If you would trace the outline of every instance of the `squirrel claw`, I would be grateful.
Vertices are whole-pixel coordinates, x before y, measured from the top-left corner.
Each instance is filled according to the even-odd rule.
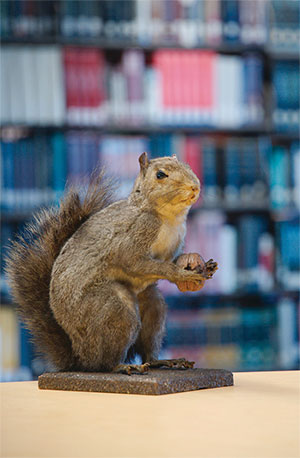
[[[204,273],[205,271],[205,278],[208,279],[212,278],[212,277],[216,270],[218,270],[218,266],[217,262],[213,261],[213,259],[209,259],[205,264]]]
[[[115,368],[113,372],[118,373],[123,373],[128,375],[132,375],[134,373],[142,374],[148,371],[150,365],[149,363],[145,363],[140,365],[134,364],[120,364]]]

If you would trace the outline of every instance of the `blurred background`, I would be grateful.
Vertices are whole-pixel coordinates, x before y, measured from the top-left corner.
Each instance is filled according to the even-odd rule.
[[[145,150],[153,157],[173,154],[190,165],[202,182],[201,198],[190,212],[185,252],[199,252],[205,259],[214,258],[219,264],[219,270],[200,292],[182,294],[170,283],[160,282],[169,306],[166,336],[162,353],[164,357],[184,356],[197,362],[197,367],[224,368],[236,371],[279,370],[299,368],[299,246],[300,170],[299,126],[299,0],[293,0],[74,0],[1,0],[1,212],[1,240],[2,252],[1,277],[0,350],[1,380],[27,380],[37,377],[45,368],[44,362],[31,345],[29,335],[18,320],[4,274],[3,258],[7,245],[32,217],[33,212],[42,207],[58,203],[67,180],[71,183],[85,182],[96,164],[105,165],[108,172],[120,178],[120,199],[128,195],[138,170],[138,156]]]

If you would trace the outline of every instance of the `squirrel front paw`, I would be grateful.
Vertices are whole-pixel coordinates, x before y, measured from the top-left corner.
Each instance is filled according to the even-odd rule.
[[[211,259],[205,263],[205,267],[204,271],[207,279],[212,277],[215,272],[218,268],[218,266],[217,262],[213,261],[213,259]]]
[[[210,259],[209,261],[205,262],[203,258],[197,253],[186,253],[188,254],[183,254],[177,258],[176,263],[177,266],[182,268],[185,272],[186,278],[176,282],[178,289],[183,292],[190,291],[198,291],[202,289],[205,283],[205,280],[211,278],[214,273],[218,267],[217,263]]]

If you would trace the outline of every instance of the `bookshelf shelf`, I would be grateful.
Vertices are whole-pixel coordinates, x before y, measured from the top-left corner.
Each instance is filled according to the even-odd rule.
[[[208,50],[223,54],[235,54],[239,55],[251,52],[262,54],[265,58],[277,60],[299,60],[300,56],[300,50],[291,49],[283,50],[267,47],[269,46],[247,45],[236,43],[228,44],[226,43],[215,46],[209,45],[199,45],[191,47],[183,46],[177,43],[160,43],[147,45],[134,41],[128,41],[108,40],[84,38],[79,38],[73,37],[72,39],[60,37],[51,37],[35,38],[33,37],[29,39],[19,38],[10,39],[6,38],[2,39],[2,45],[33,45],[38,46],[49,45],[92,48],[98,48],[108,52],[113,51],[121,51],[134,48],[149,52],[155,51],[159,49],[175,49]]]
[[[295,131],[289,132],[279,132],[264,126],[253,126],[237,128],[224,128],[200,126],[181,126],[183,125],[174,126],[138,125],[140,126],[120,125],[116,126],[110,125],[105,126],[83,125],[63,125],[59,126],[53,125],[35,125],[13,124],[2,125],[0,132],[1,137],[10,129],[19,129],[25,133],[29,132],[65,131],[71,130],[86,131],[91,131],[103,134],[136,134],[134,135],[169,133],[187,134],[231,136],[251,136],[266,135],[275,140],[284,142],[298,140],[300,137],[300,132]]]
[[[183,304],[180,296],[168,296],[168,301],[171,308],[184,310],[187,307],[197,308],[201,307],[204,303],[210,305],[226,306],[231,302],[236,302],[246,306],[251,305],[257,307],[261,306],[263,304],[267,304],[274,307],[274,300],[277,300],[282,295],[298,299],[300,291],[298,290],[287,290],[278,288],[271,291],[273,292],[257,291],[238,291],[230,294],[218,293],[209,294],[207,293],[202,293],[186,297],[186,298]]]

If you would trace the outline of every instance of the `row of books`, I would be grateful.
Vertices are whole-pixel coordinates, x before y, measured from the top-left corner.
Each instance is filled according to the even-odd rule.
[[[2,49],[1,84],[1,96],[2,100],[1,117],[2,124],[22,123],[26,125],[59,126],[66,123],[70,125],[89,126],[134,125],[207,126],[219,128],[236,128],[242,126],[260,126],[264,119],[263,72],[262,58],[252,53],[241,56],[222,55],[212,51],[198,50],[158,50],[153,52],[150,64],[146,64],[144,51],[136,49],[125,50],[122,54],[121,61],[116,64],[108,64],[102,51],[89,48],[63,48],[52,46],[7,46]],[[281,81],[274,89],[274,111],[277,107],[284,112],[291,108],[293,112],[288,125],[293,126],[299,113],[299,101],[295,100],[295,91],[287,97],[282,79],[278,78],[274,82]],[[284,71],[284,79],[288,82],[298,74],[297,64],[290,63],[291,71]],[[280,127],[281,117],[276,117],[276,125]]]
[[[231,370],[245,371],[250,370],[272,370],[297,368],[299,363],[299,330],[297,325],[299,317],[299,303],[289,298],[282,297],[273,307],[253,308],[227,306],[221,309],[212,308],[189,311],[175,312],[170,310],[167,322],[167,331],[166,346],[163,352],[163,357],[170,358],[184,357],[190,360],[196,361],[196,367],[222,367]]]
[[[272,115],[272,120],[275,127],[281,130],[285,130],[296,129],[299,133],[300,118],[299,114],[300,100],[300,84],[299,63],[288,61],[278,61],[273,63],[272,81],[273,99],[274,109]],[[300,1],[296,3],[300,5]]]
[[[277,258],[277,275],[278,283],[285,288],[290,289],[299,290],[300,268],[300,239],[299,218],[295,218],[289,221],[281,221],[276,224],[276,236]]]
[[[297,325],[299,314],[299,309],[296,301],[287,297],[282,297],[271,307],[256,308],[238,307],[228,304],[221,308],[217,307],[211,308],[205,304],[196,310],[187,310],[180,312],[169,309],[167,320],[167,330],[163,348],[160,357],[165,358],[172,358],[185,357],[196,362],[196,367],[209,368],[225,368],[238,371],[253,370],[295,369],[299,363],[299,350],[298,346],[299,332]],[[0,311],[0,381],[27,380],[37,376],[47,369],[47,364],[36,353],[30,341],[30,335],[23,327],[17,317],[14,307],[4,305]]]
[[[120,182],[119,197],[127,197],[139,170],[138,157],[145,150],[153,157],[175,154],[182,161],[188,163],[199,178],[202,184],[201,196],[196,206],[259,209],[271,209],[280,211],[289,208],[300,209],[300,148],[298,142],[293,142],[289,147],[278,144],[273,145],[268,137],[250,138],[214,137],[191,135],[161,134],[146,136],[101,135],[88,131],[71,131],[31,135],[21,130],[11,129],[1,142],[2,180],[1,209],[7,212],[29,212],[42,205],[47,205],[59,200],[67,182],[72,183],[85,183],[95,167],[104,166],[108,174],[114,175]]]
[[[276,345],[276,307],[271,308],[255,309],[241,308],[228,306],[223,309],[203,309],[195,311],[190,310],[179,312],[170,311],[167,322],[167,338],[165,356],[173,358],[182,356],[195,361],[198,367],[222,367],[233,370],[257,370],[262,369],[266,370],[274,368],[277,362]]]
[[[155,45],[178,45],[186,47],[193,47],[201,45],[216,46],[223,42],[261,45],[268,43],[274,46],[285,48],[297,48],[299,41],[299,2],[291,0],[175,0],[87,0],[83,1],[75,0],[40,1],[36,0],[2,0],[1,37],[13,39],[44,37],[55,39],[59,37],[92,39],[101,38],[112,41],[126,41],[146,46]]]

